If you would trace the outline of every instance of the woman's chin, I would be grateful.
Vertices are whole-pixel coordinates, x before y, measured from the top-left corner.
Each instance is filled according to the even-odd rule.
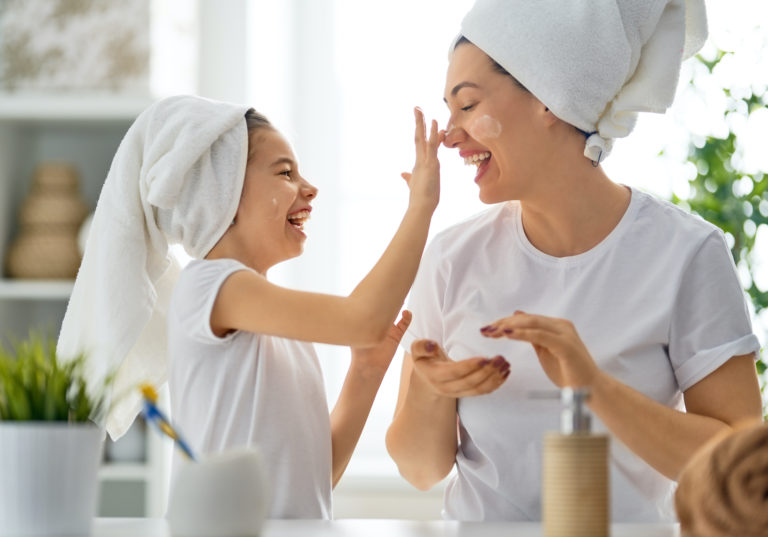
[[[481,188],[478,193],[478,197],[481,202],[488,205],[495,204],[501,202],[508,200],[496,192],[491,189],[485,189]]]

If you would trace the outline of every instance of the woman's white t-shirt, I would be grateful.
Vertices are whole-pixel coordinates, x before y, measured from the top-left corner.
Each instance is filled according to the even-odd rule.
[[[331,445],[330,422],[321,370],[312,344],[267,335],[238,331],[224,337],[215,336],[210,327],[211,310],[221,285],[233,272],[250,269],[236,260],[193,260],[182,272],[174,290],[168,314],[170,366],[169,387],[173,419],[196,453],[211,454],[243,446],[256,446],[262,454],[269,478],[272,503],[269,518],[331,518]],[[180,461],[174,458],[174,473]]]
[[[456,473],[446,488],[443,516],[461,520],[540,520],[542,438],[546,432],[559,429],[560,404],[526,396],[532,392],[557,388],[544,374],[530,343],[483,337],[478,329],[517,310],[571,320],[599,367],[624,383],[666,406],[683,410],[682,393],[734,356],[759,350],[730,252],[721,232],[712,225],[633,188],[630,204],[619,224],[601,243],[583,254],[559,258],[543,254],[528,241],[521,224],[521,207],[516,201],[498,205],[437,235],[426,251],[408,303],[414,319],[403,341],[406,350],[416,338],[430,338],[440,343],[453,360],[502,354],[511,364],[511,375],[497,391],[484,396],[461,398],[458,402],[460,444],[456,461]],[[611,497],[613,521],[674,521],[672,498],[675,485],[612,437]],[[605,431],[605,426],[594,418],[593,431]]]

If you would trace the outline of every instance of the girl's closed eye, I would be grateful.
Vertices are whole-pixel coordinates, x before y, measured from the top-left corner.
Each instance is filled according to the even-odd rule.
[[[473,107],[474,109],[475,104],[471,104],[460,108],[461,111],[466,111],[464,112],[470,111]]]

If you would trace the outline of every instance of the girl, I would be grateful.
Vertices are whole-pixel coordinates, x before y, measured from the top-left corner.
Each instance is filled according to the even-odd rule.
[[[724,235],[713,226],[647,194],[611,181],[599,164],[609,153],[612,139],[630,133],[638,110],[664,111],[674,96],[682,51],[691,56],[703,43],[706,27],[701,1],[602,0],[586,2],[479,0],[465,18],[449,63],[444,97],[452,115],[444,143],[475,167],[480,200],[497,206],[438,235],[427,250],[408,305],[414,313],[395,417],[387,435],[387,447],[404,477],[420,489],[428,489],[456,468],[445,494],[445,517],[463,520],[540,520],[541,442],[545,432],[558,429],[559,405],[525,397],[531,391],[570,386],[589,389],[597,429],[612,434],[612,512],[616,521],[672,521],[674,481],[684,464],[705,441],[743,419],[761,418],[761,403],[754,361],[758,346]],[[502,353],[511,363],[508,380],[486,376],[477,357]]]
[[[412,174],[404,174],[410,187],[409,204],[399,229],[378,263],[347,298],[290,290],[268,282],[267,269],[301,253],[306,236],[303,229],[318,191],[301,176],[295,155],[284,137],[263,117],[247,107],[181,95],[157,102],[138,117],[119,147],[98,202],[91,234],[60,334],[59,351],[66,356],[85,350],[95,367],[117,368],[116,394],[146,380],[156,384],[164,380],[168,352],[172,416],[196,453],[213,453],[239,446],[257,445],[268,464],[273,502],[270,517],[330,518],[331,490],[344,471],[395,347],[410,319],[407,312],[396,326],[392,325],[415,275],[439,192],[439,167],[436,155],[441,138],[434,121],[428,138],[421,111],[416,110],[416,162]],[[322,379],[311,341],[353,346],[352,362],[337,404],[329,419]],[[123,433],[139,410],[134,397],[119,402],[108,417],[107,429],[114,439]],[[194,260],[178,275],[168,251],[169,243],[181,243]]]

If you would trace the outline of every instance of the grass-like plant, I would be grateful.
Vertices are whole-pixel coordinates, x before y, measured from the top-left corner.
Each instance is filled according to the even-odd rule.
[[[81,355],[73,360],[63,361],[56,354],[56,341],[33,332],[29,338],[15,343],[10,351],[0,345],[0,420],[13,421],[100,422],[106,411],[106,389],[111,381],[111,377],[106,378],[98,390],[90,390],[85,375],[85,357]]]

